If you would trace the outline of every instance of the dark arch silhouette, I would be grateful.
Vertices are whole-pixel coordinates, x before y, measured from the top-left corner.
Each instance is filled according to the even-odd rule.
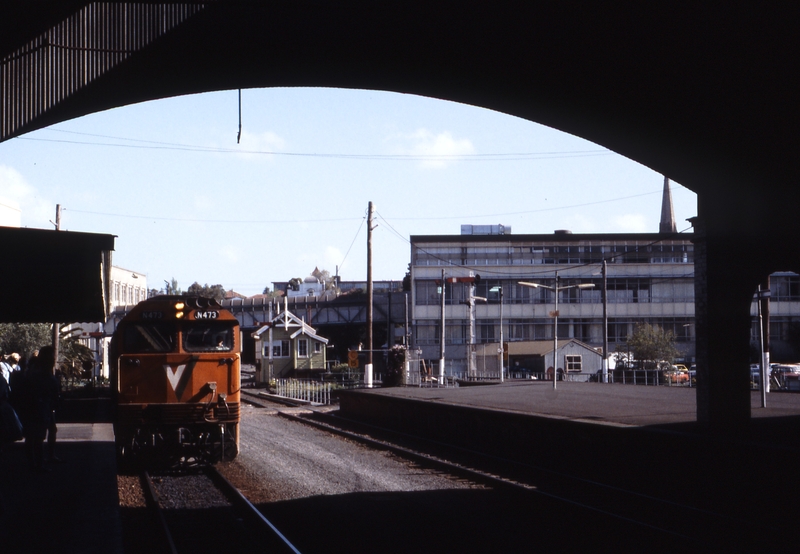
[[[670,177],[698,193],[698,217],[695,221],[698,376],[698,420],[721,426],[748,421],[750,414],[747,362],[751,296],[765,268],[777,267],[797,257],[800,233],[796,228],[793,193],[800,176],[800,160],[795,147],[800,117],[794,84],[798,62],[797,9],[791,3],[765,8],[683,0],[661,3],[631,1],[592,3],[573,1],[440,1],[375,2],[368,0],[316,1],[186,0],[190,13],[168,28],[150,18],[131,16],[130,40],[140,32],[162,29],[134,49],[123,42],[91,47],[64,43],[65,37],[110,33],[119,18],[75,18],[75,14],[135,5],[118,2],[91,3],[79,0],[9,0],[0,11],[0,61],[4,68],[34,51],[52,52],[51,65],[23,68],[2,82],[3,117],[22,112],[21,124],[3,131],[1,140],[87,113],[147,100],[206,91],[253,87],[314,86],[374,89],[417,94],[481,106],[548,125],[596,142]],[[40,71],[51,75],[76,69],[70,51],[90,60],[115,60],[89,81],[31,117],[23,116],[36,91],[9,102],[9,95],[32,83]],[[42,39],[51,28],[79,19],[90,24]],[[134,4],[151,7],[168,4],[146,0]]]

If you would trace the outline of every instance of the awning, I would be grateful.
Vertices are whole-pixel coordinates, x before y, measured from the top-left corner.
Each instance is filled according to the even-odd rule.
[[[21,228],[0,227],[0,322],[9,323],[98,322],[105,321],[108,276],[110,275],[111,253],[114,249],[115,235]]]

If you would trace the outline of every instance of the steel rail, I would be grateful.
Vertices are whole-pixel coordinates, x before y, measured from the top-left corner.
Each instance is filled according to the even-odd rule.
[[[368,427],[383,434],[402,435],[408,439],[430,443],[449,449],[455,449],[467,452],[471,455],[495,459],[492,461],[521,466],[525,464],[511,460],[501,459],[478,452],[420,437],[415,437],[361,422],[318,413],[314,414],[317,418],[327,419],[330,423],[315,420],[279,410],[278,414],[290,420],[313,426],[375,448],[388,450],[402,457],[441,468],[478,482],[526,491],[533,494],[541,495],[629,523],[693,542],[698,546],[715,546],[714,539],[698,530],[696,534],[688,535],[675,529],[646,521],[641,517],[645,512],[632,516],[594,505],[560,493],[547,491],[538,486],[446,460],[436,456],[392,443],[388,440],[375,438],[340,428],[341,424]],[[526,469],[550,473],[557,478],[571,480],[582,486],[591,486],[605,489],[618,495],[627,495],[652,504],[663,504],[666,509],[674,510],[685,509],[714,519],[728,527],[730,532],[734,532],[743,522],[726,515],[637,492],[536,466],[526,465]]]
[[[299,550],[281,533],[275,525],[271,522],[226,478],[213,466],[206,466],[203,471],[215,485],[231,502],[235,508],[251,519],[259,527],[259,531],[268,536],[275,537],[277,541],[273,547],[277,546],[278,550],[272,549],[268,550],[271,552],[289,552],[295,554],[301,554]]]
[[[159,500],[159,495],[156,490],[152,479],[148,472],[144,471],[140,476],[140,479],[145,497],[147,506],[153,514],[157,521],[160,531],[163,535],[164,540],[171,554],[178,554],[175,544]]]

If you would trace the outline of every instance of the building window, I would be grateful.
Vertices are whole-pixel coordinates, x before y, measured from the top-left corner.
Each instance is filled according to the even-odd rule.
[[[435,305],[441,303],[440,294],[440,285],[438,285],[433,281],[416,281],[416,303],[419,305]]]
[[[416,342],[417,345],[432,345],[439,344],[440,338],[440,325],[437,323],[421,323],[415,324]]]
[[[318,342],[314,342],[314,353],[316,354],[320,354],[322,351],[322,343]]]
[[[481,320],[477,322],[478,330],[478,342],[482,343],[495,342],[495,327],[496,323],[492,320]]]
[[[565,355],[566,370],[569,372],[580,372],[582,369],[582,355]]]
[[[273,343],[273,357],[277,358],[280,357],[289,357],[289,340],[283,340],[278,343]]]
[[[308,343],[307,339],[299,339],[297,342],[297,351],[298,357],[308,357]]]

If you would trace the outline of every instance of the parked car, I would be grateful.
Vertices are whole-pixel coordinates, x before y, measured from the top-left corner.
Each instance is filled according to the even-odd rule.
[[[758,385],[761,380],[761,368],[760,364],[750,364],[750,379],[752,384]]]
[[[675,383],[689,383],[690,379],[689,370],[682,366],[684,368],[681,370],[676,368],[674,365],[673,368],[664,372],[663,375],[664,379],[670,384]]]
[[[771,364],[771,370],[770,374],[772,379],[776,382],[781,389],[785,389],[789,388],[790,383],[792,389],[796,388],[796,384],[800,376],[800,364]]]

